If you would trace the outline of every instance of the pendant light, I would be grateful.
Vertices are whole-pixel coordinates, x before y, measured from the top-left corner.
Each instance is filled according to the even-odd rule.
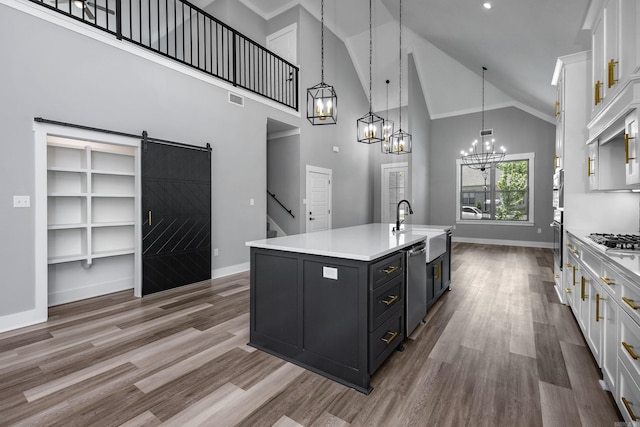
[[[384,137],[383,132],[385,125],[385,120],[372,112],[372,26],[372,0],[369,0],[369,112],[359,119],[357,121],[357,137],[359,142],[369,144],[383,141]]]
[[[392,134],[390,143],[388,149],[389,149],[388,154],[398,154],[396,155],[412,153],[412,135],[402,130],[402,0],[400,0],[399,3],[399,129]]]
[[[324,0],[321,0],[321,82],[313,87],[307,89],[307,117],[312,125],[328,125],[337,123],[337,95],[333,86],[329,85],[324,82]]]
[[[390,80],[386,79],[386,115],[383,128],[383,140],[381,144],[381,149],[382,153],[388,154],[389,152],[391,137],[394,131],[394,122],[389,119],[389,86]]]
[[[473,169],[481,171],[485,179],[492,164],[498,164],[505,160],[506,150],[502,145],[497,153],[495,149],[495,140],[493,137],[493,129],[484,129],[484,122],[485,83],[485,73],[488,69],[483,66],[482,79],[482,103],[480,141],[478,139],[474,140],[469,150],[465,150],[461,151],[463,165]]]

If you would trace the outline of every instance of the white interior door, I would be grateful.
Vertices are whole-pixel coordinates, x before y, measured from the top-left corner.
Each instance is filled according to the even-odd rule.
[[[307,165],[306,176],[306,232],[326,230],[331,229],[331,194],[332,170]]]
[[[283,58],[292,64],[297,65],[297,24],[292,24],[272,34],[268,35],[266,39],[267,49]]]
[[[397,203],[402,200],[407,198],[407,191],[408,163],[402,162],[403,163],[382,164],[381,195],[381,223],[395,223],[396,219],[396,211]],[[404,214],[405,204],[403,204],[400,214],[400,219],[404,219]]]

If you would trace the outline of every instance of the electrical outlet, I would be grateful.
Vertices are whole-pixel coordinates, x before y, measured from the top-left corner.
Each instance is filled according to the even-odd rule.
[[[31,206],[30,203],[30,196],[13,196],[13,207],[18,208],[27,208]]]
[[[219,255],[219,251],[218,248],[214,248],[213,250],[213,254],[214,256],[218,256]]]

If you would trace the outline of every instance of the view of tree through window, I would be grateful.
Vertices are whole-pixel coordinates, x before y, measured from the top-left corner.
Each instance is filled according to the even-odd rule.
[[[497,165],[493,165],[485,171],[476,170],[461,164],[460,186],[460,219],[467,220],[529,221],[529,166],[529,160],[504,161]]]

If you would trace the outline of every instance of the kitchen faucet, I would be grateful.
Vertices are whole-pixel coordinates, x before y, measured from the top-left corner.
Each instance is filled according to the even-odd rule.
[[[400,207],[403,202],[406,203],[409,209],[409,214],[413,214],[413,211],[409,201],[405,199],[402,200],[397,203],[396,218],[396,226],[395,231],[400,231],[400,223],[401,225],[400,218]]]

